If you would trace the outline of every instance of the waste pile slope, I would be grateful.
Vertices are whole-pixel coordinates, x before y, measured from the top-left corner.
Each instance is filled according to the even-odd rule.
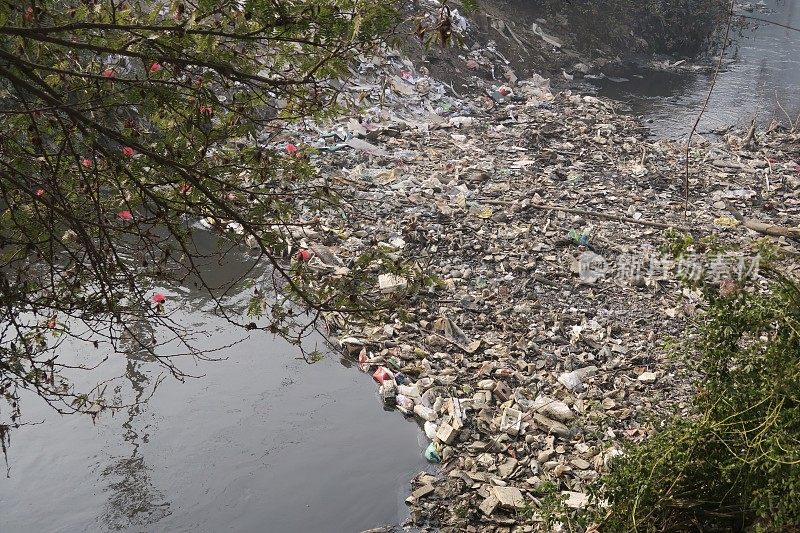
[[[411,287],[402,275],[382,274],[374,291],[394,294],[403,301],[399,309],[383,311],[364,323],[330,313],[325,324],[346,355],[376,380],[381,401],[418,421],[431,442],[424,455],[440,468],[415,477],[408,501],[412,523],[446,531],[547,531],[547,520],[561,500],[570,509],[586,506],[590,484],[606,471],[622,442],[648,439],[660,418],[687,409],[695,377],[681,361],[668,358],[664,341],[680,333],[702,305],[701,293],[686,288],[679,280],[703,278],[720,283],[758,272],[758,257],[737,251],[708,264],[699,257],[674,257],[662,251],[682,233],[740,244],[771,232],[778,245],[796,254],[800,205],[800,135],[776,127],[765,133],[733,135],[716,142],[700,140],[691,150],[688,211],[684,212],[684,143],[651,139],[634,118],[619,112],[612,101],[564,92],[552,94],[548,81],[538,76],[507,85],[485,87],[485,93],[463,101],[447,95],[439,84],[398,57],[386,63],[375,62],[349,97],[361,101],[361,112],[336,123],[287,134],[320,170],[320,181],[339,190],[347,205],[345,214],[320,214],[318,228],[299,243],[308,254],[302,259],[325,276],[347,267],[366,246],[379,243],[390,261],[410,260],[438,282],[427,288]]]

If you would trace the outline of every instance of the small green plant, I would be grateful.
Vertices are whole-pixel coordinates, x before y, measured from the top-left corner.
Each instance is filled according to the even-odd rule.
[[[664,254],[678,259],[691,252],[695,243],[693,236],[670,228],[664,232],[665,241],[659,250]]]

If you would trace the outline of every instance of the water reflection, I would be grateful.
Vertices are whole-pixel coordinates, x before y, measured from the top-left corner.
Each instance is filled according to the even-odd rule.
[[[136,420],[149,405],[145,402],[153,386],[150,378],[142,366],[155,361],[152,354],[141,345],[142,339],[155,338],[155,332],[148,321],[139,321],[129,325],[129,330],[122,339],[121,345],[126,358],[125,377],[133,393],[123,424],[123,439],[131,448],[130,454],[116,459],[102,471],[102,476],[109,479],[107,492],[109,493],[104,513],[100,516],[100,522],[111,530],[120,530],[135,526],[140,527],[150,525],[170,515],[170,503],[166,501],[163,493],[154,486],[151,474],[151,468],[140,451],[140,446],[149,441],[148,426],[138,429]],[[117,394],[123,393],[118,389]]]
[[[124,379],[130,387],[117,387],[115,394],[123,404],[128,404],[123,424],[123,441],[130,447],[130,454],[116,459],[102,470],[101,475],[109,480],[107,489],[108,495],[105,510],[98,520],[111,531],[153,525],[171,515],[171,505],[164,493],[156,487],[152,479],[152,469],[140,448],[149,441],[148,425],[139,423],[137,419],[149,409],[148,398],[155,385],[146,369],[154,369],[155,358],[146,345],[155,346],[157,333],[150,322],[141,320],[128,325],[120,340],[120,352],[126,359]],[[203,230],[192,232],[192,246],[198,258],[194,263],[198,276],[184,279],[183,288],[190,290],[194,308],[200,309],[211,302],[205,290],[210,290],[218,296],[230,288],[232,292],[242,291],[241,281],[256,274],[253,270],[254,260],[222,236]]]

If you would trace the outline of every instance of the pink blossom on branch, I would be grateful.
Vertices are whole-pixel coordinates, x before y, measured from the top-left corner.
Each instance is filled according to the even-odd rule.
[[[129,221],[133,220],[133,216],[130,210],[123,210],[117,213],[118,218],[123,219],[121,220]]]
[[[159,292],[156,292],[151,298],[152,301],[157,304],[162,304],[166,302],[166,298],[165,295]]]
[[[122,150],[123,154],[129,157],[133,157],[135,155],[135,151],[132,147],[126,146],[122,148]]]

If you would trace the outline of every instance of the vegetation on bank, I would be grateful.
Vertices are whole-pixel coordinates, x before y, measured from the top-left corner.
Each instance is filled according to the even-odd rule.
[[[646,442],[628,445],[623,456],[613,461],[610,474],[603,477],[597,487],[597,506],[583,517],[585,522],[598,521],[603,532],[648,531],[794,531],[800,526],[800,283],[771,265],[772,248],[762,247],[760,279],[747,281],[725,280],[721,283],[701,285],[708,307],[698,316],[676,354],[702,376],[693,399],[691,415],[664,420]],[[693,245],[691,238],[682,243]]]

